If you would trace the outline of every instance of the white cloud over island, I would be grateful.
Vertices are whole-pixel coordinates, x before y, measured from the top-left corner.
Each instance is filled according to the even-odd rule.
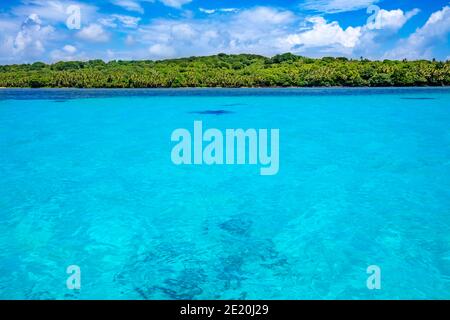
[[[433,58],[433,54],[432,50],[434,46],[446,40],[450,31],[450,6],[446,6],[441,10],[435,12],[430,16],[425,25],[418,29],[405,40],[400,40],[395,48],[387,53],[386,53],[385,58],[398,59],[408,58],[409,59],[414,59]]]
[[[180,56],[210,54],[219,52],[234,53],[242,53],[247,52],[268,55],[289,51],[296,53],[313,55],[327,54],[331,52],[344,55],[351,55],[354,50],[358,50],[360,45],[369,45],[363,41],[369,33],[372,40],[379,34],[387,31],[395,32],[402,28],[405,23],[417,14],[417,9],[407,12],[398,9],[389,11],[385,10],[380,10],[373,26],[366,25],[343,28],[338,21],[328,21],[322,16],[314,16],[302,18],[291,11],[267,7],[257,7],[251,9],[241,10],[223,19],[219,17],[194,20],[159,19],[150,24],[141,26],[135,39],[140,39],[141,43],[153,46],[157,44],[171,47],[170,54]]]
[[[207,9],[199,6],[196,11],[184,9],[185,5],[195,2],[188,0],[109,0],[111,12],[106,13],[101,7],[70,0],[29,0],[13,8],[9,14],[0,14],[0,26],[4,30],[0,37],[0,63],[23,62],[39,60],[47,61],[96,58],[107,59],[157,59],[223,53],[251,53],[269,56],[285,52],[317,57],[331,55],[336,56],[403,59],[434,58],[437,50],[446,44],[450,30],[450,10],[448,5],[429,15],[425,23],[417,24],[415,17],[421,12],[418,8],[405,11],[399,8],[389,10],[381,8],[373,21],[360,24],[345,23],[337,18],[335,12],[347,12],[360,9],[379,2],[368,0],[336,0],[302,1],[299,8],[308,8],[309,11],[266,6],[245,8],[215,7]],[[82,25],[80,30],[68,30],[64,25],[66,17],[65,8],[74,2],[82,6]],[[165,17],[153,16],[149,19],[144,13],[148,6],[157,5],[173,12]],[[410,20],[418,26],[416,30],[401,38],[400,32]],[[441,53],[442,60],[449,55],[445,52]]]

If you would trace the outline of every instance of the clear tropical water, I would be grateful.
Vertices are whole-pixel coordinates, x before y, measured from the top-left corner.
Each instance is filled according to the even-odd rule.
[[[314,89],[158,90],[3,90],[0,95],[0,299],[347,299],[450,298],[450,89]],[[280,128],[280,172],[274,176],[260,176],[258,166],[174,166],[170,159],[172,131],[177,128],[192,128],[194,120],[201,120],[206,128]],[[66,267],[74,264],[81,267],[81,291],[66,289]],[[368,290],[366,267],[377,264],[381,269],[382,290]],[[215,115],[194,113],[206,110],[226,110],[234,113]]]

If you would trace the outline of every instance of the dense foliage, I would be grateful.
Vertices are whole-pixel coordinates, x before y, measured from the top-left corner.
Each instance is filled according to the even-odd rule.
[[[61,62],[49,65],[39,62],[31,64],[0,66],[0,87],[66,87],[89,88],[142,88],[165,87],[259,87],[282,86],[409,86],[439,86],[450,85],[450,62],[430,61],[423,60],[417,61],[371,61],[364,59],[356,60],[328,57],[320,59],[312,59],[287,53],[269,58],[250,54],[232,55],[221,54],[205,57],[195,57],[158,61],[113,61],[106,63],[100,60]]]

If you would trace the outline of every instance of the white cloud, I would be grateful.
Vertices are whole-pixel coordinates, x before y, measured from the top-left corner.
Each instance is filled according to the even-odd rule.
[[[351,11],[368,8],[372,4],[379,2],[379,0],[305,0],[301,6],[302,8],[315,11],[327,13],[335,13]]]
[[[400,9],[393,10],[389,11],[382,9],[380,9],[374,21],[369,21],[366,25],[362,27],[362,32],[357,45],[352,53],[356,56],[362,56],[371,59],[379,59],[384,55],[386,48],[386,42],[389,42],[406,23],[420,11],[417,8],[407,12],[404,12]]]
[[[39,16],[35,14],[31,14],[23,19],[0,14],[0,63],[21,62],[27,62],[38,58],[45,53],[47,41],[55,38],[54,28],[48,25],[43,24]]]
[[[231,13],[239,11],[239,9],[235,8],[223,8],[213,9],[209,9],[201,8],[200,6],[199,11],[206,14],[213,14],[219,12],[227,13]]]
[[[78,52],[77,50],[74,52],[67,52],[65,47],[61,48],[63,49],[56,49],[51,51],[50,56],[51,62],[66,61],[83,61],[88,60],[93,57],[89,57],[83,52]]]
[[[172,35],[175,39],[180,39],[178,38],[185,39],[191,39],[197,36],[197,32],[190,24],[186,23],[179,23],[181,24],[177,24],[173,25],[171,29]]]
[[[218,39],[214,39],[214,45],[220,44],[224,47],[222,51],[233,53],[255,52],[259,54],[270,55],[276,52],[283,51],[287,49],[280,40],[285,36],[289,29],[293,28],[297,18],[291,11],[285,10],[281,10],[268,7],[257,7],[251,9],[245,10],[232,15],[231,18],[221,21],[219,26],[214,25],[214,29],[219,35]]]
[[[137,28],[139,23],[141,19],[140,17],[136,17],[125,15],[114,14],[112,15],[104,18],[100,18],[98,21],[100,24],[106,27],[113,28],[117,28],[119,24],[122,26],[126,28]]]
[[[450,32],[450,6],[445,6],[440,10],[435,12],[430,16],[425,25],[418,29],[406,39],[400,40],[395,48],[387,53],[386,53],[385,58],[396,59],[401,59],[405,58],[412,59],[426,59],[433,58],[433,48],[437,45],[447,40],[447,37]]]
[[[98,23],[99,23],[104,26],[110,28],[118,28],[116,27],[122,26],[126,28],[137,28],[141,19],[140,17],[136,17],[125,15],[116,14],[112,14],[112,15],[98,19]]]
[[[163,44],[154,44],[148,50],[152,58],[166,58],[173,57],[175,54],[175,49],[170,46]]]
[[[144,12],[144,10],[139,1],[131,0],[113,0],[112,3],[125,9],[126,10],[136,12],[143,14]]]
[[[109,40],[109,34],[105,31],[101,25],[97,24],[91,24],[81,29],[77,34],[78,37],[84,40],[95,42],[105,42]]]
[[[17,34],[14,40],[13,45],[13,53],[18,55],[22,55],[24,53],[36,56],[42,54],[45,50],[44,43],[48,38],[56,30],[51,26],[43,26],[40,17],[36,14],[32,14],[22,23],[21,30]]]
[[[212,14],[216,12],[218,10],[214,9],[209,9],[199,8],[199,11],[207,14]]]
[[[319,14],[305,18],[291,11],[269,7],[260,6],[247,9],[222,8],[198,9],[205,14],[196,19],[185,10],[171,18],[152,19],[148,24],[142,24],[141,17],[123,14],[98,14],[92,6],[89,23],[82,16],[82,30],[72,31],[65,28],[59,28],[57,33],[47,22],[59,23],[64,21],[66,16],[60,17],[61,10],[46,14],[45,19],[37,14],[29,13],[29,21],[21,27],[21,19],[11,14],[0,13],[0,61],[24,61],[32,56],[56,60],[71,60],[85,56],[79,51],[84,48],[82,43],[77,43],[77,47],[67,44],[72,34],[80,39],[93,42],[106,42],[113,34],[123,42],[125,49],[121,51],[111,51],[108,56],[105,51],[89,51],[89,56],[109,59],[113,57],[124,59],[164,58],[197,55],[207,55],[221,52],[230,53],[254,53],[268,56],[288,51],[309,56],[338,55],[377,58],[383,58],[387,43],[391,43],[394,36],[407,22],[418,13],[418,8],[404,13],[401,9],[391,10],[380,10],[373,24],[344,26],[337,21],[327,19]],[[414,56],[432,57],[432,49],[435,44],[448,38],[450,15],[446,7],[431,16],[425,25],[408,38],[398,43],[397,47],[385,56],[401,58]],[[22,5],[14,9],[14,12],[43,12],[52,8],[62,8],[72,2],[68,0],[27,0],[28,10]],[[324,9],[343,10],[350,10],[362,5],[362,1],[335,1],[314,1],[318,5],[329,5]],[[143,2],[154,2],[151,0],[109,0],[123,5],[136,12],[141,12]],[[170,1],[154,0],[175,8],[191,1]],[[130,1],[139,5],[133,7]]]
[[[180,8],[184,5],[189,3],[193,1],[191,0],[160,0],[164,5],[175,8],[179,9]]]
[[[84,53],[78,53],[78,49],[75,46],[71,45],[65,45],[60,49],[56,49],[52,51],[51,50],[50,57],[52,62],[61,61],[87,60],[85,59],[87,59]]]
[[[98,19],[98,23],[106,27],[113,28],[117,28],[118,26],[117,22],[115,17],[109,16],[111,17],[107,17]]]
[[[368,50],[377,44],[379,37],[391,37],[412,17],[419,11],[415,10],[406,13],[401,10],[380,10],[375,23],[375,28],[370,29],[368,25],[343,27],[336,21],[328,21],[322,16],[309,17],[305,21],[291,11],[277,9],[270,7],[257,7],[225,15],[216,10],[214,16],[207,15],[202,19],[162,19],[154,20],[151,24],[141,26],[133,38],[138,43],[150,45],[161,45],[170,47],[169,53],[179,56],[201,55],[214,54],[219,52],[232,53],[250,53],[270,55],[289,51],[313,56],[330,55],[338,55],[351,56],[356,52]],[[159,54],[163,54],[165,50],[160,50]]]
[[[277,10],[272,8],[266,7],[258,7],[253,9],[243,11],[238,15],[238,19],[245,22],[249,24],[254,24],[258,25],[267,24],[271,25],[284,24],[291,23],[294,19],[294,15],[292,12],[285,10]]]
[[[65,45],[63,48],[64,51],[70,54],[74,54],[77,50],[77,48],[71,45]]]
[[[118,20],[124,26],[128,28],[135,28],[137,27],[139,22],[142,19],[138,17],[134,17],[125,15],[120,15],[116,14],[112,16],[112,17]]]
[[[193,20],[189,19],[182,20],[178,19],[164,19],[154,20],[151,24],[141,26],[134,37],[138,42],[152,46],[157,44],[170,47],[176,51],[169,50],[170,54],[175,54],[181,56],[214,54],[219,52],[236,53],[250,52],[258,54],[265,54],[269,55],[286,49],[280,39],[286,35],[287,29],[296,19],[294,14],[290,11],[264,7],[259,7],[232,14],[220,15],[211,18]],[[162,48],[158,46],[154,48]]]
[[[292,47],[301,46],[305,48],[312,47],[322,47],[339,45],[346,48],[351,48],[355,47],[361,35],[361,27],[349,27],[344,30],[336,21],[329,23],[322,17],[315,17],[307,20],[313,24],[312,29],[301,33],[288,36],[286,40]]]
[[[219,10],[219,11],[224,12],[236,12],[240,10],[236,8],[222,8],[220,9]]]
[[[396,31],[403,27],[406,22],[413,17],[421,11],[418,9],[414,9],[405,13],[400,9],[388,11],[383,9],[381,9],[378,13],[373,22],[368,24],[367,27],[369,29],[388,29]]]

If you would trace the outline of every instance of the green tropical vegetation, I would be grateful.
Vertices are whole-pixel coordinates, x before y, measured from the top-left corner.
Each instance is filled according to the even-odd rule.
[[[421,60],[415,61],[395,61],[391,60],[373,61],[361,58],[357,60],[344,58],[327,57],[316,59],[285,53],[270,58],[257,55],[245,54],[233,55],[221,54],[204,57],[194,57],[156,61],[111,61],[107,63],[101,60],[59,62],[52,64],[38,62],[31,64],[10,65],[0,66],[0,87],[27,87],[38,88],[42,87],[107,88],[213,87],[280,87],[347,86],[351,87],[368,86],[372,87],[389,86],[450,86],[450,62]]]

